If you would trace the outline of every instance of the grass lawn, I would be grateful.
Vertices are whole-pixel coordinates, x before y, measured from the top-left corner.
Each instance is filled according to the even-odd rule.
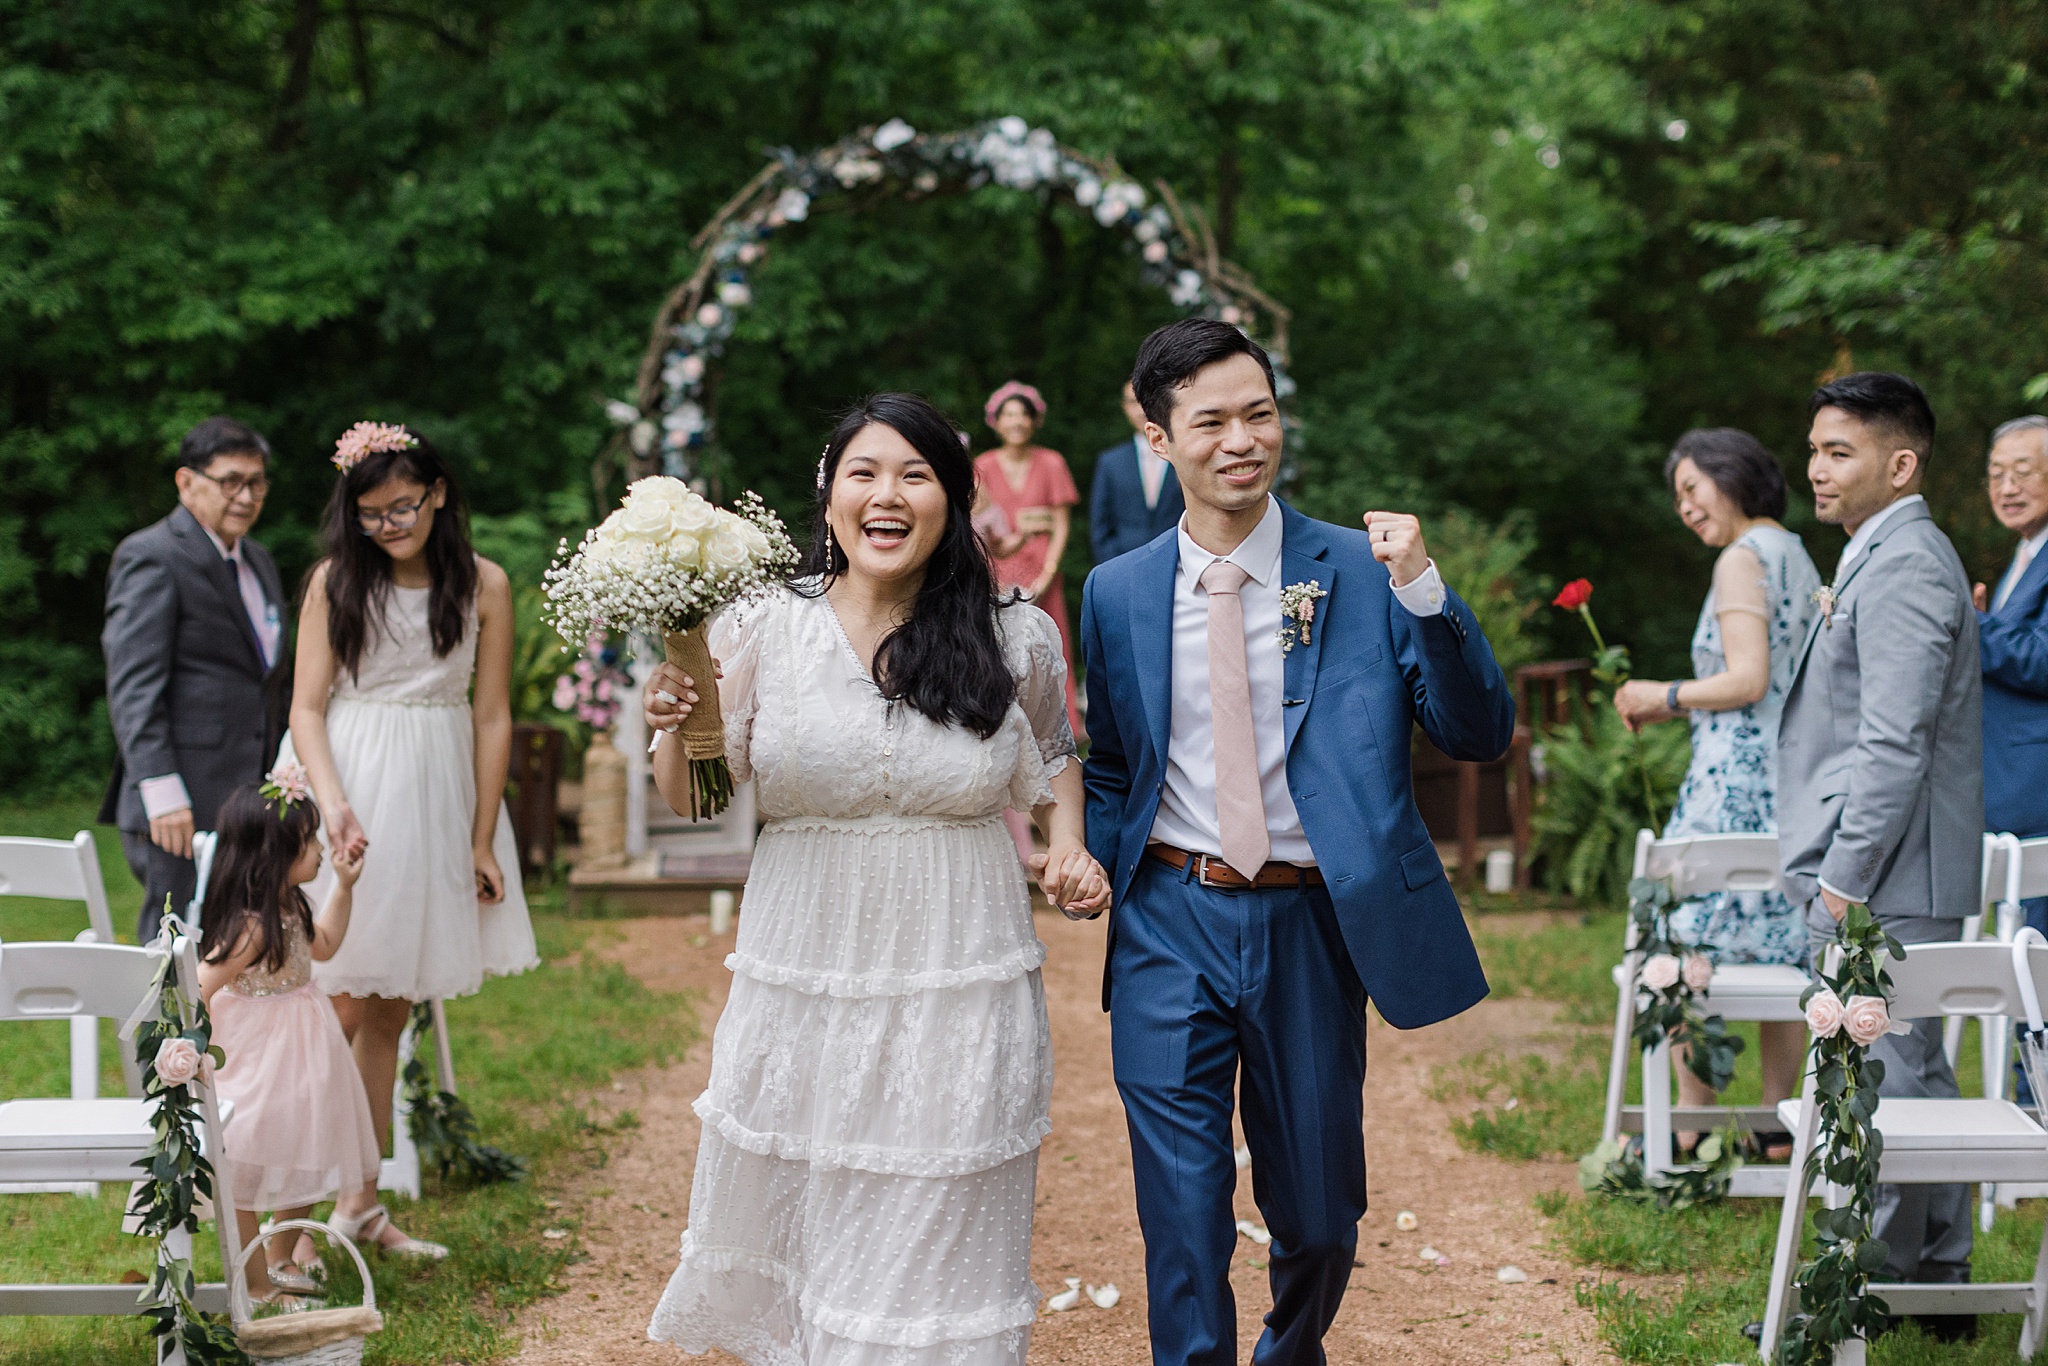
[[[1531,996],[1560,1003],[1559,1028],[1538,1053],[1476,1055],[1437,1076],[1438,1096],[1473,1102],[1471,1114],[1454,1125],[1466,1147],[1519,1159],[1581,1155],[1598,1141],[1614,1000],[1610,969],[1620,958],[1622,914],[1518,910],[1508,898],[1479,898],[1473,927],[1495,994]],[[1755,1362],[1756,1347],[1739,1333],[1743,1323],[1762,1318],[1779,1201],[1744,1200],[1670,1214],[1630,1202],[1571,1194],[1538,1199],[1560,1247],[1588,1271],[1578,1287],[1579,1301],[1596,1312],[1607,1344],[1628,1363]],[[1976,1343],[1959,1346],[1938,1345],[1909,1324],[1872,1345],[1870,1360],[1878,1366],[1972,1366],[2016,1360],[2019,1318],[1985,1317]],[[2029,1201],[2016,1212],[2001,1210],[1992,1233],[1977,1236],[1972,1272],[1979,1281],[2029,1280],[2044,1215],[2042,1203]],[[1750,1040],[1728,1095],[1731,1103],[1755,1104],[1759,1097],[1755,1026],[1734,1026]],[[1978,1031],[1968,1028],[1957,1073],[1965,1094],[1979,1094]],[[1640,1099],[1640,1079],[1632,1077],[1631,1100]]]
[[[576,1258],[576,1213],[551,1195],[564,1175],[606,1162],[605,1139],[635,1123],[629,1111],[600,1124],[576,1099],[618,1071],[675,1059],[696,1036],[696,1013],[687,997],[650,991],[617,966],[588,953],[609,932],[601,925],[566,918],[558,891],[528,889],[544,966],[521,977],[488,981],[479,995],[448,1003],[458,1078],[486,1141],[530,1159],[534,1175],[518,1184],[440,1190],[432,1178],[419,1202],[386,1196],[395,1217],[412,1233],[450,1245],[453,1256],[437,1265],[374,1257],[371,1262],[387,1329],[370,1339],[367,1360],[374,1363],[481,1362],[508,1356],[518,1343],[513,1311],[559,1290],[558,1273]],[[97,1202],[69,1196],[0,1196],[0,1281],[114,1281],[151,1265],[150,1244],[118,1232],[124,1188],[106,1186]],[[0,1319],[0,1358],[14,1366],[65,1366],[84,1361],[141,1366],[153,1359],[139,1319]],[[68,1094],[67,1027],[62,1024],[0,1023],[0,1098]],[[69,939],[86,926],[83,905],[0,897],[0,940]],[[0,834],[67,838],[91,824],[95,803],[83,800],[0,808]],[[115,831],[95,829],[117,930],[129,939],[141,894],[121,856]],[[103,1026],[103,1094],[121,1093],[112,1025]],[[197,1240],[203,1276],[218,1278],[217,1244],[209,1226]],[[349,1302],[351,1272],[337,1276],[336,1303]]]

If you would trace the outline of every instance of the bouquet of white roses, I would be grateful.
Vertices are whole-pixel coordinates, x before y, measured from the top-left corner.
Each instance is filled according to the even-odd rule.
[[[731,774],[724,755],[723,724],[704,627],[716,610],[780,578],[795,568],[800,556],[779,518],[752,491],[741,496],[733,512],[717,508],[678,479],[658,475],[634,482],[621,505],[571,553],[566,540],[545,579],[551,619],[564,640],[579,647],[592,633],[641,632],[662,636],[667,658],[697,682],[700,700],[680,728],[679,737],[690,760],[692,819],[724,811],[732,794]],[[658,731],[649,747],[651,754],[662,738]]]

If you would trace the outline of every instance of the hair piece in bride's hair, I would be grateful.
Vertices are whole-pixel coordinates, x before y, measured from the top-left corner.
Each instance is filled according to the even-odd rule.
[[[931,467],[947,497],[947,524],[929,559],[908,621],[884,637],[872,665],[884,698],[901,701],[941,724],[958,724],[985,738],[994,734],[1015,698],[1015,685],[997,637],[995,615],[1003,600],[981,539],[971,524],[976,477],[959,428],[923,396],[881,392],[848,411],[836,426],[821,462],[814,533],[808,559],[791,587],[806,596],[819,595],[849,564],[832,533],[828,513],[833,477],[849,443],[866,427],[880,423],[900,434]]]
[[[311,908],[302,890],[289,882],[292,865],[317,834],[319,817],[313,801],[301,799],[280,802],[253,782],[232,790],[214,819],[217,840],[202,907],[200,957],[207,962],[228,958],[247,929],[259,934],[263,948],[257,962],[272,973],[284,967],[290,949],[283,916],[296,915],[306,933],[312,930]],[[273,771],[270,781],[280,786],[279,774],[289,765]]]
[[[477,588],[476,562],[468,531],[467,509],[459,486],[433,442],[411,429],[358,423],[338,445],[336,464],[341,464],[339,447],[368,426],[378,429],[353,445],[323,514],[329,642],[338,667],[355,677],[373,628],[383,623],[393,582],[392,558],[358,523],[358,501],[391,480],[415,486],[428,498],[438,485],[443,491],[442,507],[421,506],[419,516],[433,519],[424,554],[431,581],[427,619],[435,655],[443,658],[462,641]]]

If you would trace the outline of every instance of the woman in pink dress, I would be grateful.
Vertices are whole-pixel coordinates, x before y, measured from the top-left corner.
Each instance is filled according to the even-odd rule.
[[[1083,732],[1072,675],[1073,648],[1059,565],[1069,537],[1071,508],[1079,502],[1078,488],[1061,453],[1032,443],[1045,415],[1045,403],[1036,388],[1012,380],[993,393],[985,405],[985,419],[1004,444],[976,457],[976,477],[989,503],[1001,512],[1022,543],[994,560],[999,584],[1004,589],[1019,588],[1057,624],[1069,668],[1066,691],[1070,723],[1079,737]],[[1008,549],[1006,537],[991,546],[992,551]]]
[[[1073,677],[1073,648],[1059,567],[1069,534],[1071,509],[1079,500],[1078,489],[1061,453],[1032,443],[1045,415],[1045,402],[1035,387],[1011,380],[994,392],[985,403],[985,419],[1004,444],[977,457],[974,469],[985,508],[986,525],[977,521],[994,562],[998,584],[1003,589],[1019,588],[1056,623],[1067,666],[1065,689],[1070,724],[1077,738],[1084,735]],[[1007,810],[1004,814],[1021,859],[1028,864],[1034,849],[1030,819],[1023,811]],[[1007,522],[1006,534],[990,534]]]

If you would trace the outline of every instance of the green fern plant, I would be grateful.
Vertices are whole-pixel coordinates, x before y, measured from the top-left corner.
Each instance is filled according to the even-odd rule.
[[[1545,866],[1545,880],[1552,890],[1568,892],[1585,905],[1619,906],[1625,903],[1636,831],[1647,826],[1656,829],[1662,814],[1670,812],[1690,759],[1689,732],[1681,725],[1658,725],[1632,735],[1610,705],[1589,698],[1587,729],[1568,724],[1544,732],[1542,764],[1546,775],[1532,819],[1535,851]]]

